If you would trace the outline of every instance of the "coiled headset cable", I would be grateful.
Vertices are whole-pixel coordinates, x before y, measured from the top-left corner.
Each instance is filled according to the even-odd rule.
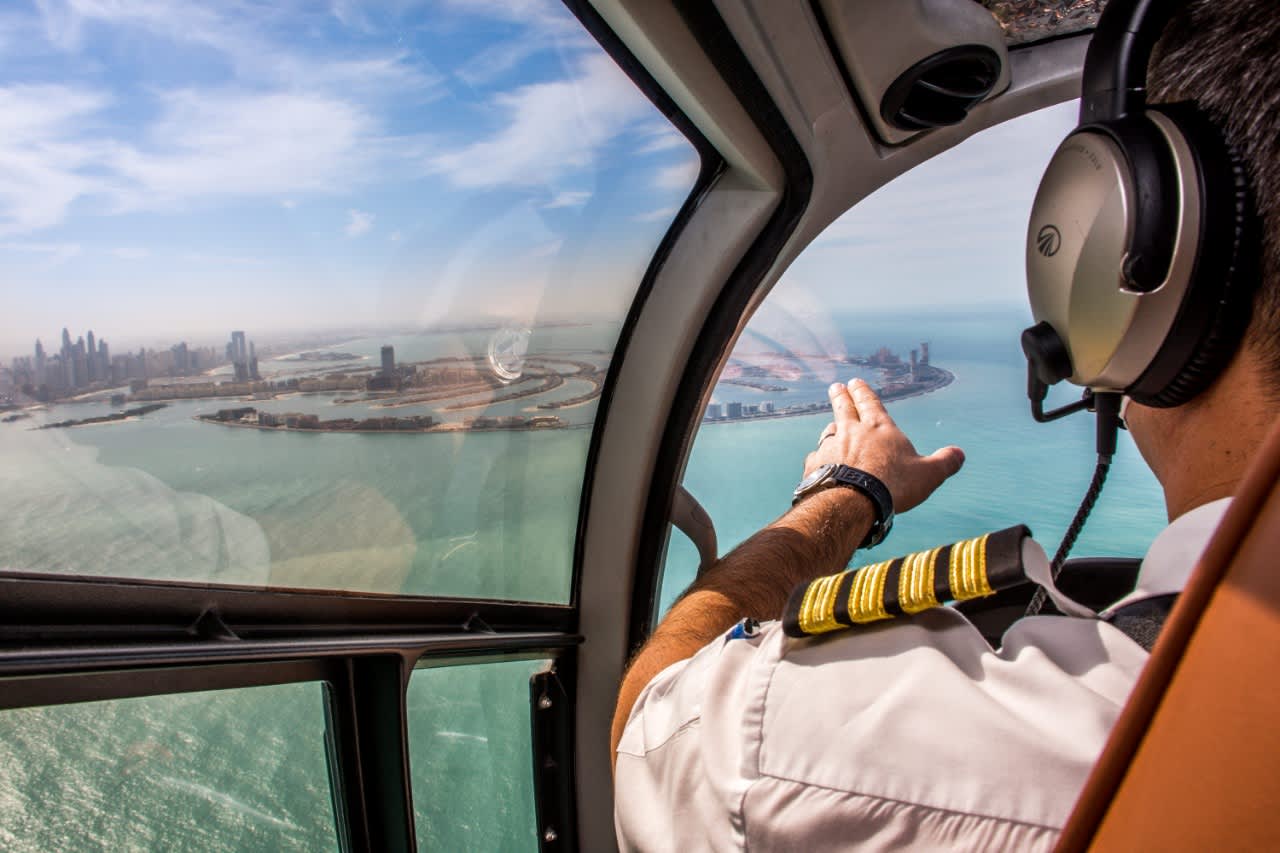
[[[1069,555],[1100,495],[1106,480],[1116,450],[1118,430],[1121,426],[1119,414],[1122,396],[1117,393],[1096,393],[1086,390],[1084,403],[1096,412],[1096,428],[1097,461],[1090,484],[1052,560],[1050,567],[1052,579],[1056,581]],[[1039,614],[1047,598],[1047,590],[1041,585],[1036,591],[1025,612],[1025,617]],[[1037,398],[1034,386],[1029,384],[1029,393],[1033,402],[1033,410],[1044,401],[1043,393]]]

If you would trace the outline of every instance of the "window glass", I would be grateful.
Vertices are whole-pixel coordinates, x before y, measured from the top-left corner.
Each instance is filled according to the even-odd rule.
[[[559,3],[209,4],[191,3],[34,4],[0,10],[0,163],[0,272],[6,298],[0,329],[0,569],[561,602],[567,602],[584,464],[602,383],[624,318],[649,259],[696,178],[696,152]]]
[[[420,850],[536,850],[538,846],[532,761],[530,678],[550,665],[546,660],[510,660],[443,666],[427,664],[414,670],[407,689],[408,734],[416,832]]]
[[[828,383],[862,377],[881,390],[889,412],[922,454],[953,443],[966,451],[966,465],[923,505],[896,519],[892,533],[878,548],[855,554],[855,564],[890,558],[1024,522],[1052,554],[1091,481],[1095,458],[1092,416],[1080,415],[1050,424],[1033,422],[1026,397],[1026,368],[1018,336],[1032,322],[1025,295],[1024,234],[1039,177],[1058,143],[1075,124],[1075,105],[1066,104],[1036,112],[984,132],[903,175],[836,220],[802,253],[753,317],[720,376],[690,457],[684,483],[715,521],[722,553],[786,511],[808,454],[831,419],[826,390]],[[1163,497],[1127,433],[1122,433],[1110,478],[1073,554],[1141,556],[1164,522]],[[697,572],[697,553],[684,537],[673,535],[660,596],[663,612]],[[1078,398],[1079,391],[1060,386],[1049,399],[1055,405]]]
[[[0,711],[0,848],[11,853],[83,850],[318,851],[336,849],[338,843],[325,754],[325,720],[322,687],[317,683],[307,683]]]

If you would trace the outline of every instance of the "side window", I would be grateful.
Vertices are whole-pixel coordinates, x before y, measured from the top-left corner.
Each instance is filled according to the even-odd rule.
[[[798,258],[753,317],[718,380],[694,445],[683,483],[714,519],[722,554],[786,510],[804,462],[831,418],[825,390],[829,383],[861,377],[879,389],[890,413],[922,453],[953,443],[966,451],[965,467],[923,505],[897,519],[891,536],[869,555],[859,551],[854,564],[918,550],[1023,522],[1052,553],[1085,491],[1094,467],[1092,419],[1083,416],[1047,425],[1033,423],[1028,410],[1019,334],[1031,321],[1025,298],[1024,247],[1026,222],[1040,176],[1058,142],[1075,125],[1075,105],[1065,104],[1036,112],[986,131],[903,175],[833,222]],[[1163,502],[1157,484],[1125,433],[1106,489],[1072,554],[1140,555],[1163,523]],[[672,535],[659,598],[662,613],[694,578],[699,557],[684,536]]]
[[[617,339],[647,264],[697,177],[697,152],[562,5],[548,4],[325,4],[118,8],[40,3],[5,12],[5,33],[22,33],[22,50],[0,72],[0,102],[11,119],[0,141],[0,276],[6,292],[0,335],[0,569],[223,584],[567,603],[590,430]]]
[[[406,694],[411,778],[418,845],[421,850],[529,850],[538,848],[538,827],[536,823],[530,709],[530,678],[552,665],[548,660],[512,660],[497,662],[469,662],[434,665],[427,660],[413,671]]]
[[[292,684],[0,711],[0,848],[15,853],[60,850],[337,850],[339,841],[326,761],[326,720],[324,691],[319,683]]]

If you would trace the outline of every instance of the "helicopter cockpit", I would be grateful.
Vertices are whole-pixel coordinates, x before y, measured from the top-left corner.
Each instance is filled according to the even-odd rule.
[[[687,587],[738,542],[788,509],[804,457],[830,419],[829,383],[865,379],[918,447],[963,446],[967,467],[859,561],[883,559],[1018,523],[1065,548],[1060,588],[1099,607],[1132,590],[1141,554],[1166,521],[1160,486],[1121,432],[1101,498],[1089,487],[1097,434],[1089,416],[1038,424],[1028,415],[1027,306],[1026,230],[1040,176],[1077,120],[1085,57],[1106,0],[808,0],[363,3],[89,3],[55,0],[0,12],[0,264],[6,282],[0,344],[0,845],[6,850],[616,850],[609,726],[627,662]],[[1223,576],[1238,577],[1248,537],[1268,536],[1277,448],[1260,461],[1194,594],[1187,593],[1064,843],[1083,850],[1113,803],[1150,803],[1127,773],[1182,659],[1193,661]],[[994,646],[1036,593],[1027,583],[960,607]],[[1063,383],[1032,405],[1098,409]],[[1044,255],[1058,252],[1062,233],[1035,236]]]

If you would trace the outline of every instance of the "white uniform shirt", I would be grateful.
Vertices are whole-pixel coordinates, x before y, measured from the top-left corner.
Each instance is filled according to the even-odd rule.
[[[735,850],[963,849],[1042,850],[1052,847],[1148,655],[1137,643],[1106,622],[1079,617],[1041,616],[1022,619],[1009,629],[997,653],[957,611],[942,608],[905,619],[798,641],[785,637],[779,623],[766,623],[755,637],[730,639],[728,634],[656,676],[638,698],[618,747],[614,818],[623,850],[670,851]],[[1135,591],[1116,606],[1180,590],[1230,501],[1226,498],[1186,513],[1160,533],[1143,559]]]

